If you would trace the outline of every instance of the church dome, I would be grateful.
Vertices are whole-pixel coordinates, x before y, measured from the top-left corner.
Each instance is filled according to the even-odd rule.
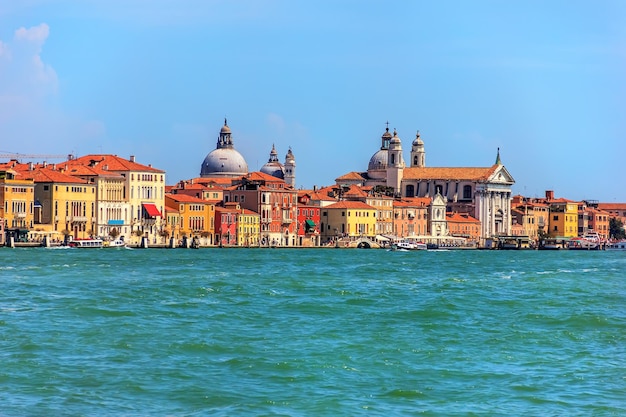
[[[211,177],[215,176],[228,177],[236,177],[248,174],[248,165],[243,157],[234,147],[231,135],[231,131],[225,119],[224,125],[221,129],[216,148],[207,155],[202,163],[200,177]]]
[[[280,163],[278,159],[278,155],[274,145],[273,145],[268,162],[261,167],[260,171],[266,174],[271,175],[277,178],[284,179],[285,170],[283,164]]]
[[[236,150],[232,148],[220,148],[212,151],[206,156],[202,164],[200,176],[202,177],[221,176],[233,176],[233,177],[246,175],[248,172],[248,166],[242,155]]]
[[[386,169],[388,160],[388,149],[381,149],[374,154],[370,159],[368,166],[368,171],[375,170]]]

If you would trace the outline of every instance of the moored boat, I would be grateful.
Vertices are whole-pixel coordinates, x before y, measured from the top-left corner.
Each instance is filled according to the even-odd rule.
[[[104,247],[104,243],[102,239],[96,238],[91,239],[73,239],[68,242],[67,246],[78,248],[100,248]]]
[[[610,242],[606,244],[606,250],[626,251],[626,240],[622,240],[620,241],[616,241]]]
[[[568,249],[573,250],[599,250],[603,248],[603,241],[597,232],[593,231],[588,231],[579,237],[571,238],[568,243]]]
[[[420,250],[424,250],[428,249],[427,244],[420,242],[412,242],[407,240],[403,240],[392,243],[392,250],[402,250],[407,251]]]

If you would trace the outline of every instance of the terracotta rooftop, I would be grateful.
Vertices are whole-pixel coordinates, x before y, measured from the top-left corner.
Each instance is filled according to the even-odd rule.
[[[144,165],[115,155],[105,154],[92,154],[83,156],[64,162],[67,166],[78,165],[94,166],[101,165],[106,171],[122,171],[124,172],[131,171],[161,173],[165,173],[165,171],[154,168],[148,165]]]
[[[479,223],[481,222],[477,219],[468,214],[462,214],[455,212],[456,213],[446,214],[446,220],[450,222],[461,223]]]
[[[41,168],[31,171],[27,171],[22,173],[25,178],[33,179],[35,182],[46,183],[59,183],[82,184],[89,184],[86,180],[70,175],[48,168]]]
[[[325,208],[330,209],[338,209],[342,208],[347,209],[357,209],[372,210],[376,210],[375,208],[363,202],[359,201],[340,201],[325,207]]]
[[[165,196],[177,202],[187,203],[206,204],[207,202],[206,200],[202,200],[202,199],[185,194],[166,194]]]
[[[495,172],[499,165],[494,165],[488,168],[482,167],[414,167],[404,168],[403,179],[426,180],[433,180],[437,179],[442,180],[459,180],[482,181],[486,180]]]

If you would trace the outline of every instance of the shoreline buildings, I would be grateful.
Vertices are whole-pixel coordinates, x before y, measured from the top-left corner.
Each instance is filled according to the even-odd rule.
[[[187,247],[190,240],[202,246],[309,246],[367,244],[384,245],[393,240],[409,238],[429,242],[494,248],[494,242],[509,236],[521,236],[535,241],[542,237],[578,236],[593,228],[604,238],[610,238],[609,218],[626,220],[626,205],[558,199],[549,190],[543,200],[512,195],[513,178],[502,162],[498,148],[494,165],[483,167],[431,167],[426,164],[426,146],[418,131],[405,160],[402,141],[396,131],[390,132],[388,125],[380,139],[380,146],[369,160],[365,171],[346,173],[336,178],[334,185],[306,190],[296,190],[296,159],[290,147],[282,164],[273,144],[267,162],[257,171],[250,172],[246,160],[235,148],[232,132],[225,119],[214,147],[201,162],[199,177],[178,181],[167,187],[165,171],[136,162],[134,155],[127,159],[112,155],[69,156],[67,161],[58,164],[22,163],[16,160],[0,163],[0,245],[8,239],[32,240],[44,235],[57,240],[98,236],[106,239],[121,236],[128,242]]]

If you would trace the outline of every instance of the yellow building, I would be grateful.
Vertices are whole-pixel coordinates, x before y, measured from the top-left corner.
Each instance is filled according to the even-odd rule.
[[[151,243],[166,243],[163,234],[165,198],[165,172],[148,165],[138,164],[133,155],[127,160],[116,155],[98,154],[95,155],[87,155],[67,161],[63,164],[69,169],[75,165],[81,165],[95,167],[97,166],[106,171],[118,174],[124,178],[123,197],[128,206],[128,212],[123,213],[124,218],[114,220],[124,220],[124,226],[128,225],[128,229],[131,233],[131,239],[137,241],[140,237],[147,237]]]
[[[514,223],[520,225],[522,234],[529,237],[529,239],[534,241],[538,240],[541,233],[547,233],[550,206],[546,203],[534,201],[522,196],[515,196],[512,200],[512,206],[511,213]]]
[[[341,201],[322,208],[321,218],[321,222],[326,225],[325,229],[322,233],[322,239],[331,239],[345,237],[358,237],[363,236],[373,238],[376,234],[376,208],[360,201]]]
[[[170,227],[172,231],[172,237],[178,240],[186,236],[190,238],[202,238],[205,245],[213,245],[215,206],[213,203],[194,197],[184,194],[165,194],[165,205],[172,210],[171,213],[178,210],[178,219],[171,218],[172,222]]]
[[[237,220],[237,246],[259,246],[260,232],[260,215],[257,213],[247,209],[240,209]]]
[[[578,204],[576,202],[562,198],[557,199],[551,199],[548,203],[550,208],[548,233],[550,237],[574,237],[578,236]]]
[[[14,237],[16,240],[25,239],[28,230],[34,226],[34,219],[35,189],[33,179],[27,179],[18,172],[3,165],[0,169],[0,203],[2,207],[0,214],[0,221],[4,221],[5,233]]]
[[[67,169],[63,168],[65,173],[85,180],[96,187],[96,222],[95,229],[98,236],[105,238],[110,237],[119,237],[125,239],[131,236],[131,224],[125,220],[129,218],[130,206],[125,195],[125,177],[119,173],[107,170],[105,165],[99,164],[82,165],[76,164],[70,164]]]
[[[75,239],[83,239],[97,235],[95,224],[96,202],[95,185],[77,177],[66,174],[49,167],[22,172],[23,176],[33,178],[35,185],[35,197],[41,208],[40,217],[37,221],[36,226],[45,231],[55,231],[66,235],[70,235]]]

